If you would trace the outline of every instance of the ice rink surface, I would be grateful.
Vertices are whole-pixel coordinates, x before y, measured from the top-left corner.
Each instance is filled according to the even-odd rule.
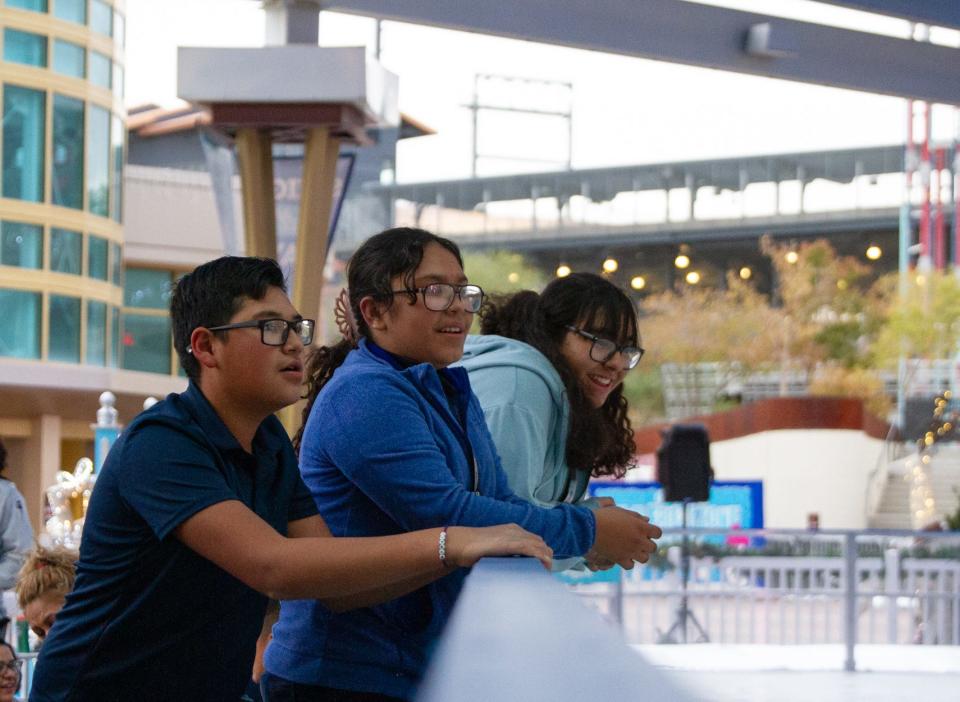
[[[751,646],[693,644],[633,646],[648,662],[665,671],[698,700],[717,702],[886,702],[960,701],[960,647],[944,646],[858,646],[856,652],[857,672],[844,672],[845,649],[841,646]]]

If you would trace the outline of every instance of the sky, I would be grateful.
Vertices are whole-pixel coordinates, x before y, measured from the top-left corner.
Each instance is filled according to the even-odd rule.
[[[400,77],[400,110],[437,131],[436,135],[406,140],[398,146],[397,180],[405,182],[469,177],[471,167],[471,114],[464,106],[471,101],[475,74],[484,73],[569,83],[572,90],[516,89],[518,83],[495,81],[487,84],[482,99],[514,107],[572,106],[572,165],[584,168],[756,154],[903,143],[906,132],[906,101],[894,98],[627,57],[392,22],[386,22],[381,32],[381,62]],[[176,46],[260,46],[263,42],[263,10],[255,0],[127,0],[127,104],[176,105]],[[478,140],[482,152],[528,159],[482,158],[478,166],[479,174],[551,170],[563,167],[569,154],[565,123],[558,118],[484,112],[481,117]],[[901,36],[911,31],[907,22],[824,6],[805,0],[777,0],[776,10],[785,16]],[[371,19],[324,12],[319,20],[321,46],[374,46],[374,23]],[[944,106],[935,106],[933,136],[950,140],[958,131],[957,110]],[[759,0],[708,0],[712,4],[769,12],[772,3]],[[960,33],[939,31],[934,40],[960,47]]]

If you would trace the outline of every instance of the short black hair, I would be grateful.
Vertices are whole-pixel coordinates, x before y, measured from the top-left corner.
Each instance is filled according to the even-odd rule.
[[[211,327],[227,324],[246,299],[261,300],[271,286],[286,291],[283,274],[277,262],[269,258],[225,256],[203,264],[190,273],[184,275],[176,282],[171,299],[170,307],[174,346],[181,364],[189,378],[199,380],[201,366],[189,351],[191,334],[197,327]]]
[[[7,465],[6,461],[7,459],[7,452],[6,448],[2,439],[0,439],[0,474],[6,469]]]

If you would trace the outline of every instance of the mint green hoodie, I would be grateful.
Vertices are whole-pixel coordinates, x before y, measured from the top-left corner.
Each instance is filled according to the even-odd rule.
[[[468,371],[471,386],[480,401],[488,427],[492,435],[511,489],[518,496],[538,506],[549,507],[564,502],[595,508],[595,499],[583,499],[590,476],[586,471],[576,471],[576,480],[568,482],[569,471],[565,456],[570,419],[570,407],[563,381],[547,357],[526,343],[495,335],[468,336],[461,365]],[[555,570],[562,570],[581,563],[583,559],[563,559],[555,562]]]

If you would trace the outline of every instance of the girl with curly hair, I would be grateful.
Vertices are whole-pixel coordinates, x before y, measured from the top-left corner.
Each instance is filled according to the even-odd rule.
[[[635,306],[622,290],[603,277],[588,273],[577,273],[553,280],[542,292],[524,291],[487,301],[480,313],[482,335],[467,338],[462,364],[469,374],[471,385],[479,400],[513,492],[541,507],[567,503],[595,507],[609,502],[584,499],[590,477],[622,477],[630,465],[635,451],[623,384],[626,373],[642,358]],[[571,567],[577,560],[555,561],[555,568]],[[594,565],[608,565],[609,561],[587,559]]]

